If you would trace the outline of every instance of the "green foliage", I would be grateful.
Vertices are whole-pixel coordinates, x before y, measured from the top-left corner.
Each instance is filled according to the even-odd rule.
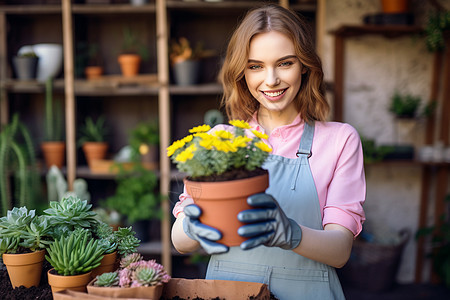
[[[148,220],[154,218],[160,218],[161,214],[160,204],[161,202],[161,195],[157,192],[158,186],[158,179],[156,175],[152,170],[148,170],[139,164],[135,164],[132,170],[126,170],[119,166],[119,173],[116,179],[117,185],[116,191],[114,195],[106,199],[104,206],[117,212],[126,217],[128,223],[132,224],[140,220]]]
[[[105,118],[102,114],[95,123],[92,118],[88,116],[85,120],[85,123],[81,126],[79,130],[80,134],[80,138],[78,140],[78,146],[82,146],[86,142],[104,142],[108,133],[108,129],[105,125]]]
[[[95,285],[98,286],[106,287],[117,286],[119,285],[119,276],[117,272],[111,272],[107,273],[104,273],[96,277]]]
[[[148,51],[145,45],[139,38],[135,31],[128,27],[125,27],[123,30],[122,53],[125,54],[137,54],[141,56],[142,60],[147,61],[149,56]]]
[[[161,280],[161,274],[156,269],[148,267],[149,266],[141,265],[143,266],[138,266],[135,271],[135,275],[134,277],[137,282],[140,286],[153,286],[158,284]]]
[[[98,221],[97,221],[95,212],[90,210],[92,205],[87,203],[87,200],[82,200],[75,196],[69,196],[57,201],[50,202],[50,207],[43,212],[48,215],[53,232],[52,233],[55,237],[59,237],[73,231],[78,227],[83,228],[93,228]]]
[[[135,253],[140,244],[140,240],[134,235],[137,234],[133,231],[131,226],[125,228],[119,227],[117,231],[114,232],[114,236],[117,243],[117,250],[120,256],[126,256]]]
[[[131,146],[134,158],[140,157],[140,148],[142,144],[151,145],[159,145],[159,132],[157,120],[153,122],[146,122],[140,123],[131,131],[129,141],[130,146]]]
[[[120,268],[127,268],[133,263],[143,260],[143,258],[141,254],[136,252],[127,255],[123,257],[122,258],[120,261]]]
[[[50,228],[47,216],[36,216],[35,210],[28,211],[27,207],[14,208],[8,211],[6,216],[0,218],[0,243],[1,253],[16,253],[28,249],[32,251],[37,251],[45,248],[51,243],[50,238]]]
[[[421,98],[416,96],[408,95],[402,95],[397,92],[392,96],[389,111],[393,113],[396,117],[403,118],[412,118],[416,117],[421,103]]]
[[[67,236],[63,236],[52,243],[47,250],[48,255],[45,256],[47,260],[55,269],[59,275],[68,276],[82,274],[86,273],[99,266],[103,256],[103,248],[98,245],[98,240],[92,239],[87,229],[81,229],[74,231]]]
[[[60,101],[54,101],[53,96],[53,78],[49,78],[46,82],[45,89],[45,141],[63,141],[63,113]]]
[[[441,217],[441,221],[437,227],[433,226],[421,228],[416,232],[416,238],[431,236],[431,244],[432,248],[428,255],[432,260],[433,268],[443,281],[446,286],[450,289],[450,220],[448,215],[444,213]],[[447,195],[445,201],[450,204],[450,195]]]
[[[426,37],[426,43],[427,47],[430,52],[440,51],[444,49],[445,47],[444,31],[450,30],[450,11],[438,11],[434,13],[430,13],[427,24],[425,29]]]
[[[394,150],[395,149],[391,146],[377,146],[374,140],[368,139],[366,138],[361,135],[361,140],[363,152],[364,162],[367,163],[381,162],[386,156]]]
[[[1,203],[0,212],[0,216],[6,215],[4,214],[15,205],[32,207],[36,205],[40,196],[40,186],[38,170],[36,161],[35,150],[29,131],[22,122],[20,122],[18,114],[14,114],[10,124],[4,127],[0,133],[0,197]],[[14,199],[12,198],[9,177],[12,172],[14,175],[14,184],[15,188]]]

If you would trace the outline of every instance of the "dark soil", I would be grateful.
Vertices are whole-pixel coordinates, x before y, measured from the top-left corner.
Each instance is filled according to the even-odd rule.
[[[5,300],[28,300],[34,299],[51,300],[53,299],[52,295],[51,288],[48,283],[47,276],[47,271],[51,269],[51,265],[44,259],[43,266],[42,275],[40,285],[36,287],[27,288],[23,286],[18,287],[14,289],[12,288],[8,274],[6,268],[3,264],[0,267],[0,299]]]
[[[243,168],[238,168],[240,169],[235,169],[231,170],[219,175],[214,175],[202,176],[194,178],[190,178],[188,179],[192,181],[205,182],[214,182],[227,181],[247,178],[254,177],[260,175],[266,174],[267,172],[268,171],[261,168],[256,168],[255,170],[249,171]]]

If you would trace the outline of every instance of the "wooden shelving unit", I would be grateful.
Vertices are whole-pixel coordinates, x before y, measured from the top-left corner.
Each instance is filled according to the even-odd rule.
[[[70,0],[62,0],[61,5],[43,4],[37,0],[35,5],[0,4],[0,125],[8,123],[12,114],[18,112],[25,114],[25,123],[34,130],[34,136],[38,141],[42,135],[44,84],[36,81],[20,81],[14,78],[11,63],[12,57],[21,45],[45,42],[64,44],[64,71],[54,80],[54,92],[57,97],[63,97],[65,103],[67,163],[63,170],[70,186],[77,177],[93,180],[110,181],[115,179],[115,174],[93,174],[83,162],[75,143],[77,128],[86,113],[105,113],[112,118],[111,124],[116,135],[112,141],[115,151],[127,142],[124,138],[125,132],[131,128],[138,119],[158,118],[160,128],[160,163],[157,172],[160,179],[160,193],[168,196],[172,182],[182,182],[184,174],[173,170],[165,152],[170,143],[189,128],[203,122],[203,114],[209,109],[217,107],[223,89],[215,79],[223,48],[237,21],[249,9],[263,2],[257,1],[190,2],[170,0],[155,0],[143,6],[134,6],[126,4],[91,5],[74,3]],[[218,56],[209,65],[208,74],[199,85],[192,86],[179,86],[171,84],[171,73],[168,58],[168,47],[171,37],[178,37],[184,35],[193,41],[205,41],[206,46],[218,50]],[[120,77],[113,54],[119,46],[121,38],[119,29],[130,24],[145,34],[150,52],[150,61],[145,64],[143,73],[131,81]],[[77,44],[80,40],[108,44],[100,50],[107,52],[105,57],[106,74],[101,81],[88,81],[76,74]],[[160,255],[164,266],[171,271],[171,256],[175,254],[170,242],[171,206],[167,196],[162,205],[164,216],[161,222],[161,240],[141,246],[142,251]],[[315,17],[316,1],[304,1],[292,5],[293,9]],[[271,2],[289,6],[289,0],[271,0],[263,3]],[[11,29],[29,26],[36,26],[24,36],[22,29]],[[10,30],[19,30],[13,37]],[[198,28],[203,28],[202,35],[198,34]],[[180,18],[188,20],[183,23]]]

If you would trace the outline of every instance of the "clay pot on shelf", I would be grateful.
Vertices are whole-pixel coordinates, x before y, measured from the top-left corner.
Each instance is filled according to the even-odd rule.
[[[53,165],[57,166],[60,170],[64,164],[65,158],[65,143],[63,142],[59,142],[55,141],[55,142],[50,141],[48,142],[43,142],[41,145],[42,150],[47,168],[49,168]]]
[[[118,62],[119,62],[122,74],[125,77],[131,77],[135,76],[139,73],[139,69],[141,61],[141,57],[139,55],[135,54],[121,54],[118,58]]]

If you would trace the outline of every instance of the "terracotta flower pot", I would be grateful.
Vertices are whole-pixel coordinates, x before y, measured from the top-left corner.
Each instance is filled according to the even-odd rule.
[[[100,78],[103,73],[103,68],[100,66],[88,66],[86,67],[85,68],[85,73],[86,77],[88,80]]]
[[[23,254],[3,254],[3,261],[7,268],[11,283],[14,289],[15,288],[23,285],[28,288],[32,286],[39,286],[44,258],[45,258],[45,250],[41,250],[35,252]]]
[[[95,160],[100,160],[105,158],[108,148],[108,144],[105,142],[85,142],[82,147],[88,164],[91,168],[92,166],[92,161]]]
[[[117,257],[117,251],[113,251],[115,252],[109,254],[105,254],[103,258],[100,263],[102,263],[98,267],[92,270],[91,277],[93,278],[97,278],[95,277],[104,273],[113,272],[118,268]]]
[[[127,77],[131,77],[135,76],[139,73],[139,69],[141,60],[141,58],[139,55],[131,54],[121,54],[118,58],[118,62],[119,62],[122,73],[123,76]]]
[[[253,194],[263,192],[266,190],[269,184],[268,174],[267,174],[244,179],[219,182],[199,182],[184,180],[185,186],[188,193],[202,210],[200,221],[221,231],[224,236],[217,242],[230,246],[238,246],[246,239],[238,235],[237,229],[245,224],[237,220],[237,216],[240,211],[253,208],[246,203],[247,197]]]
[[[154,286],[146,287],[131,287],[127,288],[117,287],[102,287],[94,286],[95,279],[88,284],[87,288],[88,294],[112,298],[131,298],[150,299],[157,300],[161,297],[163,290],[164,285],[162,284]]]
[[[65,156],[65,143],[63,142],[42,142],[41,146],[46,164],[47,168],[49,168],[53,165],[55,165],[59,168],[61,169],[64,164]]]
[[[381,0],[382,8],[383,13],[404,13],[408,12],[409,6],[409,0]]]
[[[53,268],[47,272],[48,278],[48,282],[51,287],[53,293],[60,291],[67,290],[71,290],[75,291],[86,292],[86,287],[91,279],[91,272],[83,274],[71,276],[65,276],[57,275]]]

